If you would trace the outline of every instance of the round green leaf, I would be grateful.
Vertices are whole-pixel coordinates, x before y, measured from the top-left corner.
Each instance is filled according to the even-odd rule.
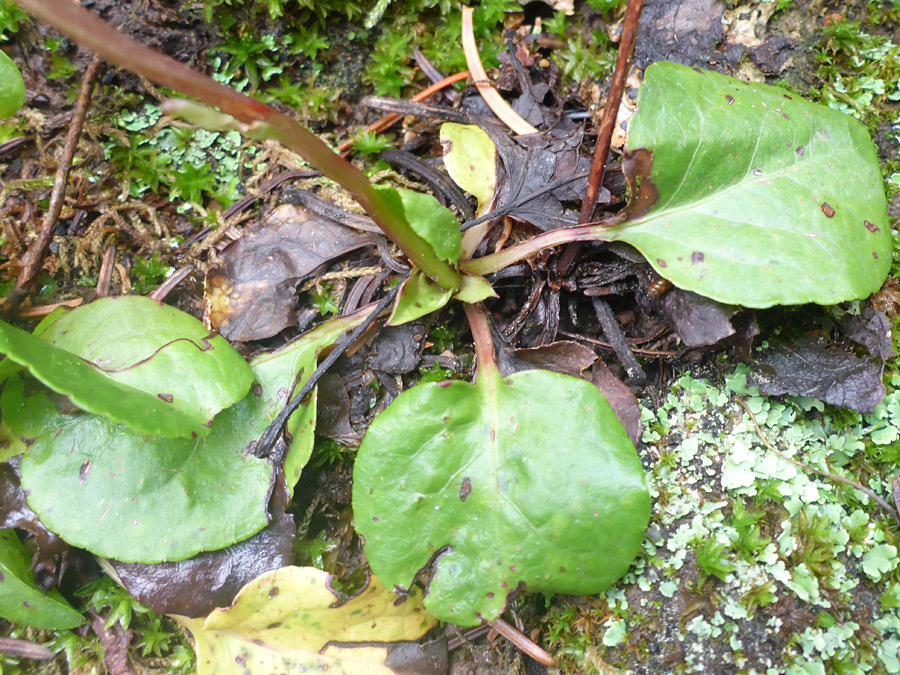
[[[246,362],[224,339],[211,333],[196,319],[175,309],[143,297],[104,298],[60,316],[43,330],[39,338],[0,321],[0,352],[6,353],[10,360],[27,367],[36,378],[55,391],[69,397],[79,408],[127,425],[139,433],[168,437],[198,437],[206,435],[214,415],[246,394],[252,380],[252,374]]]
[[[51,344],[71,352],[95,365],[110,379],[149,393],[207,425],[215,414],[239,400],[248,392],[253,376],[247,362],[222,338],[205,327],[195,318],[170,306],[139,296],[125,296],[117,298],[104,298],[80,307],[62,316],[48,327],[41,337]]]
[[[501,615],[508,595],[522,584],[530,591],[584,594],[601,592],[625,572],[638,550],[649,518],[650,501],[638,455],[608,403],[590,383],[547,371],[530,370],[502,379],[494,372],[480,374],[478,383],[448,382],[423,384],[405,392],[374,420],[360,448],[354,470],[353,504],[357,529],[365,537],[365,552],[374,573],[388,586],[410,587],[417,573],[437,556],[425,603],[429,611],[442,620],[469,627]]]
[[[13,529],[0,530],[0,617],[12,622],[46,630],[64,630],[73,628],[84,622],[83,617],[75,611],[55,588],[47,592],[37,586],[29,569],[30,563],[25,550]]]
[[[4,52],[0,51],[0,118],[5,118],[13,115],[25,104],[25,88],[22,76],[14,62]]]
[[[389,207],[403,216],[412,229],[430,245],[439,258],[451,263],[456,263],[461,253],[461,236],[458,222],[451,211],[439,203],[434,196],[402,188],[376,187]]]
[[[475,196],[478,201],[478,216],[482,215],[490,210],[493,203],[497,177],[497,148],[486,132],[476,126],[446,123],[441,126],[440,137],[443,148],[443,162],[451,178],[464,190]]]
[[[642,192],[658,191],[658,201],[648,211],[607,230],[612,238],[628,242],[640,250],[657,272],[678,286],[725,303],[761,308],[778,304],[833,303],[866,296],[880,288],[891,264],[891,234],[876,151],[864,127],[852,117],[803,100],[797,95],[766,85],[744,83],[714,72],[664,62],[649,66],[639,95],[638,112],[630,123],[628,151],[643,149],[652,151],[651,187],[642,176]]]
[[[220,549],[253,535],[268,523],[267,506],[274,475],[273,464],[252,454],[254,446],[270,421],[278,414],[296,385],[300,387],[314,370],[317,353],[364,317],[356,315],[328,322],[277,352],[258,357],[250,363],[255,382],[249,395],[215,417],[209,435],[201,439],[167,439],[145,436],[108,420],[81,412],[65,416],[55,410],[42,389],[28,396],[19,378],[10,378],[1,400],[5,419],[16,434],[26,437],[30,447],[21,461],[22,484],[30,506],[48,528],[70,543],[102,556],[126,562],[152,563],[185,559],[203,551]],[[286,428],[294,439],[285,459],[285,478],[292,487],[311,453],[314,412],[306,407],[295,412]]]

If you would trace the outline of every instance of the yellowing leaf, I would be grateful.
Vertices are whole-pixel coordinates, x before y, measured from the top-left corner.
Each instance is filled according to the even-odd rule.
[[[479,205],[477,215],[482,215],[490,210],[493,203],[497,178],[497,150],[492,140],[484,131],[473,125],[463,125],[451,123],[441,125],[440,139],[444,147],[444,164],[449,174],[460,187],[476,197]]]
[[[305,672],[356,673],[395,673],[386,663],[397,645],[380,643],[408,642],[417,639],[437,624],[436,620],[424,611],[421,591],[412,591],[403,603],[396,604],[399,598],[373,577],[366,589],[343,604],[337,605],[338,599],[328,585],[330,574],[314,568],[285,567],[262,575],[241,589],[231,607],[215,610],[205,619],[176,618],[192,632],[196,642],[198,675],[207,674]],[[363,645],[342,645],[333,643],[367,643]]]

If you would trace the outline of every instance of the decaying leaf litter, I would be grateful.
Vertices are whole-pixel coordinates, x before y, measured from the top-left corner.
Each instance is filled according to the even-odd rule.
[[[503,281],[511,286],[508,292],[501,297],[501,304],[505,299],[505,307],[502,303],[494,312],[499,315],[498,330],[502,333],[507,333],[506,338],[518,338],[517,346],[537,348],[553,341],[553,334],[557,331],[553,326],[554,322],[568,321],[565,310],[569,310],[569,315],[579,316],[579,314],[584,315],[586,306],[588,312],[596,311],[599,319],[601,312],[597,310],[592,301],[582,301],[580,308],[576,302],[574,307],[570,305],[564,308],[560,308],[561,302],[566,302],[566,296],[558,291],[562,288],[564,292],[568,290],[564,284],[570,279],[552,279],[553,268],[552,259],[545,256],[536,260],[537,266],[537,273],[544,276],[544,279],[539,278],[524,287],[515,287],[510,284],[510,280],[514,280],[518,277],[512,276]],[[596,264],[589,268],[590,274],[593,275],[588,283],[595,297],[601,297],[605,295],[612,298],[614,302],[620,302],[619,295],[624,291],[634,293],[636,288],[643,288],[647,296],[653,295],[660,285],[648,268],[640,266],[640,260],[632,256],[630,260],[627,256],[623,258],[619,253],[608,255],[617,264],[604,266],[613,268],[604,270]],[[816,558],[812,557],[808,560],[800,558],[794,559],[794,554],[790,552],[790,546],[781,542],[791,540],[790,528],[786,528],[786,534],[778,541],[782,555],[788,556],[788,561],[795,565],[791,570],[794,574],[786,581],[784,577],[773,576],[773,584],[778,583],[784,584],[793,590],[795,586],[806,590],[802,593],[796,590],[801,602],[812,602],[814,606],[817,601],[821,600],[811,589],[819,589],[818,583],[814,583],[825,576],[822,565],[815,563]],[[604,619],[602,614],[593,618],[605,629],[602,641],[595,641],[597,645],[601,644],[605,647],[611,647],[618,643],[623,641],[626,635],[631,635],[625,631],[629,625],[628,620],[633,623],[637,620],[623,606],[622,598],[617,598],[613,592],[611,598],[609,593],[604,602],[612,607],[610,618]],[[896,549],[892,555],[890,551],[892,547],[889,539],[887,543],[878,542],[879,531],[877,527],[870,534],[875,537],[874,545],[863,536],[858,544],[861,548],[857,557],[862,557],[866,574],[872,577],[889,572],[896,565],[891,563],[892,556],[896,557]],[[371,418],[370,412],[373,404],[368,404],[369,410],[366,410],[366,402],[380,397],[371,395],[372,390],[383,387],[390,397],[399,393],[405,383],[397,378],[398,373],[387,373],[395,377],[384,377],[387,369],[379,371],[373,370],[368,384],[362,386],[369,389],[369,397],[357,396],[352,387],[347,391],[353,394],[353,399],[347,394],[347,400],[356,400],[357,415],[356,419],[364,422]],[[702,571],[708,568],[712,571],[701,572],[700,579],[708,577],[719,578],[725,583],[731,570],[728,568],[734,564],[722,557],[728,537],[724,532],[718,534],[725,534],[724,539],[709,546],[698,547],[696,553],[698,563],[703,562],[707,566],[701,566]],[[620,319],[625,318],[626,328],[631,328],[635,334],[645,339],[650,336],[656,337],[665,326],[660,319],[656,319],[657,323],[653,324],[654,312],[632,310],[635,319],[629,323],[628,316],[622,316],[622,310],[619,309]],[[718,623],[712,607],[702,610],[694,610],[690,613],[698,611],[706,611],[705,617],[710,621],[697,623],[696,617],[689,622],[688,627],[693,627],[689,632],[695,639],[715,637],[717,628],[722,624]],[[692,519],[693,529],[690,534],[701,538],[705,528],[707,532],[712,531],[718,532],[716,526],[722,525],[722,521],[716,522],[716,515],[722,507],[708,511],[700,510],[704,517],[697,525],[697,518]],[[799,518],[798,525],[799,529],[796,538],[802,547],[811,537],[803,532],[803,528],[809,530],[808,522],[810,517],[814,519],[818,518],[819,523],[824,516],[834,517],[828,514],[816,513],[803,515],[802,506],[800,512],[792,513],[793,507],[788,503],[787,511],[792,517],[796,514]],[[455,345],[448,349],[441,350],[440,354],[436,354],[433,362],[440,366],[448,366],[460,368],[460,361],[467,361],[465,353],[458,355],[454,352],[461,350]],[[709,398],[722,397],[719,393],[713,393],[702,384],[692,383],[688,380],[681,380],[675,389],[675,393],[681,390],[691,391],[693,398]],[[832,659],[839,658],[845,659],[846,654],[838,653],[837,646],[829,654],[826,649],[817,647],[815,636],[809,636],[810,644],[809,653]],[[846,633],[848,629],[848,621],[839,621],[836,625],[834,621],[835,617],[829,614],[832,620],[831,625],[823,625],[828,624],[828,620],[822,619],[820,614],[814,618],[822,631],[829,630],[837,626]],[[746,320],[740,323],[736,321],[733,330],[737,330],[740,325],[741,337],[746,341],[754,332],[754,325],[751,317],[744,316]],[[764,466],[754,469],[759,480],[773,480],[772,475],[779,475],[785,479],[785,470],[776,467],[777,471],[773,472],[769,467]],[[697,442],[684,444],[684,447],[679,447],[675,457],[676,463],[681,460],[682,453],[687,453],[685,457],[697,457]],[[408,333],[419,345],[424,345],[426,336],[433,330],[434,324]],[[583,338],[584,323],[580,324],[572,317],[572,323],[562,325],[577,336]],[[507,232],[503,231],[495,233],[495,237],[512,237],[513,241],[522,234],[517,229],[510,226]],[[659,352],[670,344],[661,341],[655,344],[651,341],[645,349],[648,353]],[[878,436],[878,442],[890,438],[890,423],[881,427],[882,431]],[[750,487],[736,482],[729,482],[727,485],[723,474],[722,486],[734,490]],[[743,453],[737,452],[733,457],[735,463],[739,465],[743,462],[746,467],[747,455],[745,447]],[[828,639],[824,641],[828,649],[832,649],[831,644],[836,640],[837,630],[825,634]],[[601,663],[599,655],[595,652],[581,658],[588,658],[588,663]],[[829,218],[828,211],[834,208],[831,202],[826,202],[828,208],[819,205],[824,217]],[[739,384],[727,389],[735,393],[746,395],[746,390],[741,388]],[[768,426],[778,428],[776,423],[778,412],[767,420]],[[703,444],[705,441],[700,437],[701,455],[706,456],[710,453]],[[660,294],[662,298],[672,297],[678,291],[667,291]],[[519,268],[519,278],[527,277],[529,270]],[[375,408],[384,407],[385,395],[382,399],[374,404]],[[811,490],[807,487],[796,494],[803,495],[809,495]],[[886,624],[876,630],[886,632],[890,631],[890,626]],[[889,528],[880,531],[882,539],[890,534]],[[348,279],[353,279],[352,274],[337,278],[338,282]],[[677,403],[672,400],[666,405],[670,408],[678,408]],[[877,337],[870,337],[862,340],[863,344],[877,339]],[[729,311],[725,309],[718,313],[726,317],[730,316]],[[705,652],[701,650],[699,656],[709,655],[713,653],[710,649]],[[768,553],[767,560],[772,560],[770,564],[775,564],[779,560],[773,560],[772,555]],[[357,296],[364,295],[368,289],[357,290]],[[373,257],[371,261],[374,267],[378,265],[378,259]],[[726,616],[734,618],[735,611],[726,612]],[[646,327],[648,321],[650,330],[639,331],[636,329]],[[802,608],[792,613],[802,616],[803,612]],[[890,600],[883,600],[882,605],[889,607]],[[759,602],[759,607],[768,607],[769,603]],[[413,347],[413,352],[422,350],[423,346]],[[764,368],[760,371],[768,376],[772,374]],[[597,335],[597,331],[588,332],[588,337]],[[805,642],[802,646],[803,653],[807,653],[807,648]],[[613,275],[613,279],[603,278],[604,274]],[[653,433],[658,433],[651,426],[649,440]],[[738,651],[732,639],[731,646],[732,650]],[[722,635],[722,630],[729,630],[726,625],[726,629],[718,628],[718,634]],[[507,319],[508,323],[502,320],[504,314],[512,319]],[[454,335],[457,345],[460,341],[459,335]],[[690,445],[696,446],[692,454],[688,446]],[[789,491],[790,498],[797,499],[796,495]],[[681,539],[687,541],[689,536],[682,534]],[[346,515],[343,522],[342,528],[347,526]],[[809,500],[810,506],[815,506],[815,500]],[[662,595],[671,594],[669,587]],[[637,582],[639,588],[643,589],[639,578]],[[641,562],[640,558],[635,569],[639,569]],[[669,567],[665,569],[677,570],[679,567]],[[846,422],[852,425],[853,416]],[[352,407],[348,417],[352,421]],[[650,531],[651,542],[653,535],[653,526]],[[565,621],[560,621],[557,625],[558,629]],[[860,520],[860,516],[855,516],[855,523]],[[850,637],[855,638],[856,634],[851,631]],[[750,402],[758,408],[760,403]],[[370,386],[374,382],[379,382],[375,387]],[[355,306],[359,306],[359,300],[355,300]],[[877,327],[872,335],[878,335]],[[692,399],[689,405],[697,405]],[[687,657],[686,661],[690,664],[692,659]],[[734,519],[737,520],[736,506],[735,510]],[[632,654],[632,658],[636,658],[640,655]],[[499,285],[495,283],[495,288],[501,289]],[[359,262],[356,267],[364,267]],[[682,500],[686,505],[690,500]],[[807,526],[802,524],[806,518]],[[816,544],[814,536],[811,543]],[[622,194],[620,182],[619,194]],[[763,407],[770,404],[763,402]],[[663,338],[672,341],[671,337]],[[756,410],[757,415],[762,408]],[[661,462],[664,469],[666,463]],[[801,497],[800,501],[801,505],[804,501]],[[619,284],[617,289],[613,284]],[[548,334],[548,324],[551,328]],[[849,334],[854,329],[848,329]],[[688,552],[689,557],[694,552]],[[641,577],[645,582],[647,577]],[[523,307],[528,311],[521,311]],[[768,368],[775,368],[769,364]],[[809,404],[803,404],[801,398],[801,406]],[[661,418],[660,423],[665,424]],[[512,293],[518,293],[517,297]],[[676,554],[680,551],[676,548]],[[681,553],[686,552],[682,548]],[[881,661],[886,663],[883,657]],[[648,5],[649,10],[652,5]],[[591,338],[596,340],[596,336]],[[411,367],[415,369],[415,364]],[[852,555],[856,556],[855,551]],[[720,549],[716,548],[721,545]],[[604,333],[603,337],[607,337]],[[876,415],[880,414],[876,411]],[[755,485],[756,481],[752,481]]]

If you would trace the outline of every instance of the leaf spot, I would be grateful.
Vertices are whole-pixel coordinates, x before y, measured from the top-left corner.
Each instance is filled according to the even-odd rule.
[[[437,383],[437,387],[438,386],[442,388],[446,388],[450,386],[451,385],[451,381],[441,381]]]
[[[665,269],[668,265],[666,261],[660,258],[657,258],[656,261],[659,266]]]
[[[692,264],[699,264],[705,261],[705,254],[699,251],[696,251],[691,254],[691,260]]]
[[[760,168],[756,168],[753,172],[756,177],[761,176],[763,172],[762,171]]]
[[[804,146],[798,146],[795,151],[797,155],[802,156],[804,155],[805,151],[805,150]]]
[[[510,571],[515,572],[517,568],[516,567],[515,565],[512,565],[509,567]]]
[[[462,502],[465,502],[472,490],[471,481],[469,477],[465,477],[462,483],[459,493],[459,497]]]
[[[160,393],[156,395],[159,397],[157,398],[159,398],[165,402],[169,403],[173,403],[175,397],[171,394],[165,393]]]
[[[787,141],[787,147],[792,147],[792,143],[791,141]]]
[[[280,591],[279,587],[276,586],[271,589],[268,594],[269,597],[272,598],[276,597],[279,593]]]
[[[492,598],[496,595],[492,592],[487,592],[486,595],[487,598]]]
[[[822,211],[826,217],[830,218],[834,217],[835,213],[835,209],[831,205],[826,202],[823,202],[820,207]]]
[[[696,66],[695,66],[691,69],[698,73],[702,75],[705,75],[705,72],[700,68]]]
[[[80,468],[79,473],[79,486],[83,483],[86,478],[92,461],[88,459],[84,462]]]
[[[878,256],[877,252],[873,251],[872,254],[872,255],[874,259],[878,259]]]
[[[733,104],[735,100],[735,98],[734,97],[730,95],[726,95],[725,97],[728,101],[728,104],[729,106]]]
[[[791,96],[786,94],[784,94],[784,98],[788,99],[789,100],[793,100]]]
[[[880,228],[874,224],[867,220],[864,221],[866,227],[870,232],[875,233],[881,230],[880,229]]]
[[[278,628],[282,625],[281,622],[274,622],[276,623],[269,624],[267,627],[268,630],[273,630]]]

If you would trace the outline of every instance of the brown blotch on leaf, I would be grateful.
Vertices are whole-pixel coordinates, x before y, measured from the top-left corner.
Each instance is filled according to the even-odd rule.
[[[668,265],[668,263],[664,260],[660,258],[657,258],[656,261],[659,266],[665,269]]]
[[[634,151],[625,153],[622,165],[622,169],[629,185],[631,198],[624,212],[627,218],[637,218],[648,212],[659,201],[659,192],[655,185],[650,178],[653,158],[652,153],[645,149],[637,149]]]
[[[823,202],[820,207],[822,211],[826,217],[830,218],[834,217],[835,213],[835,209],[831,205],[826,202]]]
[[[487,592],[486,595],[487,598],[493,598],[495,594],[492,592]]]
[[[877,252],[873,251],[872,254],[872,255],[874,259],[878,259],[878,256]]]
[[[274,598],[278,595],[280,591],[279,587],[274,587],[269,591],[268,595],[270,598]]]
[[[705,254],[699,251],[694,251],[691,256],[691,260],[692,264],[699,264],[705,261]]]
[[[173,395],[172,394],[164,393],[160,393],[156,396],[162,400],[168,403],[172,403],[174,399]]]
[[[805,151],[805,150],[804,146],[798,146],[796,150],[795,151],[799,156],[803,156]]]
[[[876,225],[865,219],[864,223],[867,229],[868,230],[873,233],[880,231],[880,228]]]
[[[728,104],[729,106],[733,104],[735,100],[735,99],[733,96],[729,95],[725,95],[726,100],[727,98]]]
[[[465,502],[468,497],[471,493],[472,488],[471,485],[471,481],[469,477],[465,477],[462,483],[459,493],[459,497],[462,502]]]

